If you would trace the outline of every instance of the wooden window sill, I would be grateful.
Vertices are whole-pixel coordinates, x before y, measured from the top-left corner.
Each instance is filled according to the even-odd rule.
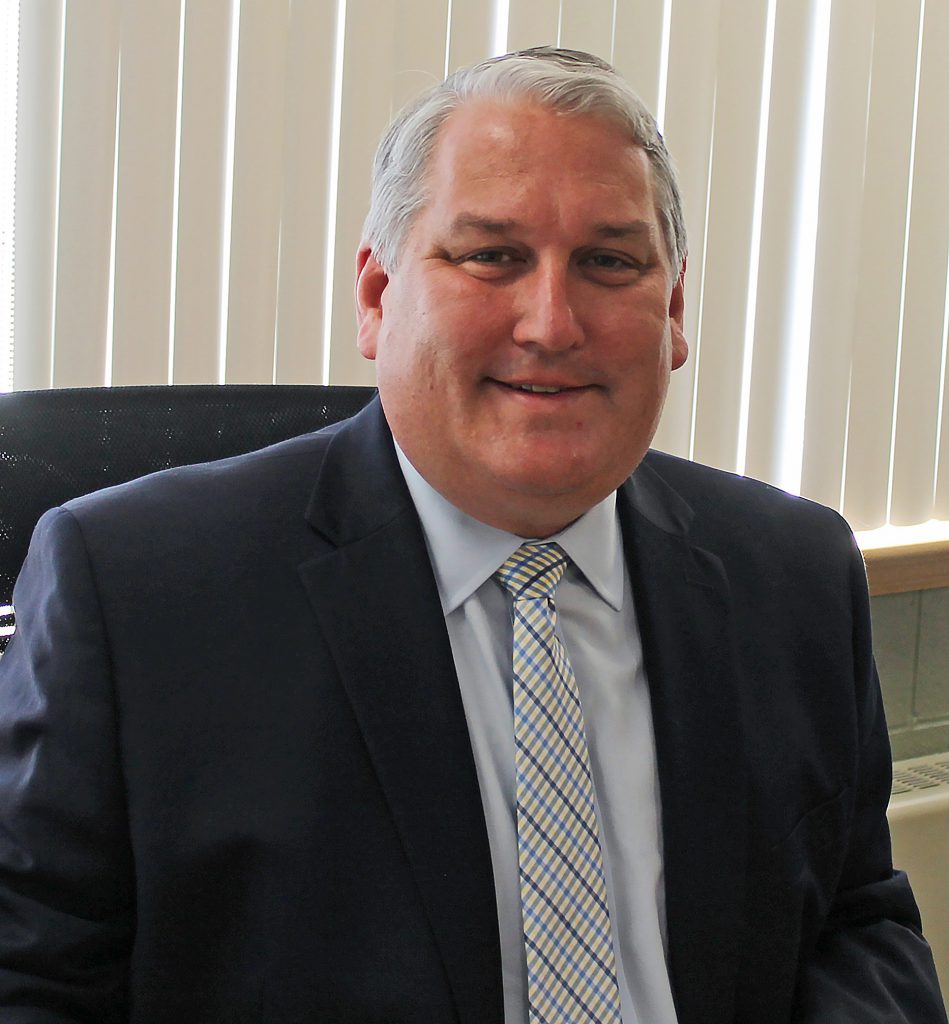
[[[921,590],[949,587],[949,541],[944,540],[899,546],[874,548],[864,551],[871,595],[893,594]]]

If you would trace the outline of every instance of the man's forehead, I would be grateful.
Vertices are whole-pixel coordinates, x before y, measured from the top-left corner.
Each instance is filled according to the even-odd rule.
[[[424,210],[431,225],[433,220],[454,233],[471,232],[498,237],[544,221],[556,222],[564,216],[584,221],[584,232],[604,240],[630,238],[655,232],[656,206],[652,169],[641,146],[616,144],[616,134],[599,140],[596,135],[568,133],[548,138],[541,131],[531,130],[517,147],[494,146],[481,135],[475,137],[462,131],[441,141],[446,145],[433,161],[426,178]]]
[[[472,100],[453,111],[440,128],[425,171],[429,184],[438,178],[442,186],[463,179],[466,187],[488,186],[498,178],[534,177],[541,174],[550,177],[560,169],[562,174],[613,182],[620,176],[629,177],[631,185],[639,186],[644,178],[651,184],[651,167],[645,150],[628,133],[623,126],[598,114],[564,114],[552,108],[528,101],[509,102]]]

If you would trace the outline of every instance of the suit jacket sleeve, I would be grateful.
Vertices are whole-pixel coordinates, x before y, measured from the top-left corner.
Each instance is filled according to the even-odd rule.
[[[127,1020],[126,976],[133,923],[133,876],[109,660],[94,582],[78,526],[68,511],[54,510],[41,519],[14,594],[18,631],[0,662],[0,1015],[7,1024],[58,1024],[93,1020],[106,1024]]]
[[[851,591],[853,595],[855,694],[858,727],[857,770],[849,844],[840,879],[815,946],[804,954],[795,1003],[794,1020],[800,1024],[861,1024],[872,1021],[899,1024],[944,1024],[946,1017],[930,950],[923,937],[917,908],[905,874],[892,870],[889,834],[886,817],[891,778],[890,751],[878,679],[871,651],[869,604],[863,559],[855,548],[851,569]]]

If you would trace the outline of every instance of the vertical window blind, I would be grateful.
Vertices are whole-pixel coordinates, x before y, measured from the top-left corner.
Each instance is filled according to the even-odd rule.
[[[0,390],[7,390],[12,379],[13,233],[13,209],[16,103],[18,0],[0,0]]]
[[[13,388],[223,381],[372,383],[373,371],[354,349],[353,270],[375,145],[389,118],[405,101],[459,65],[505,50],[551,42],[592,51],[611,60],[657,115],[681,174],[690,240],[686,324],[693,354],[675,375],[656,447],[753,476],[840,508],[856,529],[949,518],[949,423],[944,419],[949,265],[949,61],[949,0],[161,0],[20,0],[17,51]]]

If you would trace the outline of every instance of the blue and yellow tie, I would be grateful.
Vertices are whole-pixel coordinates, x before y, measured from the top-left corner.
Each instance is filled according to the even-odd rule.
[[[513,678],[516,778],[516,800],[521,898],[531,1024],[621,1024],[620,1005],[590,763],[578,690],[566,650],[556,634],[555,590],[567,567],[568,558],[557,544],[524,543],[495,574],[497,580],[513,595]]]

